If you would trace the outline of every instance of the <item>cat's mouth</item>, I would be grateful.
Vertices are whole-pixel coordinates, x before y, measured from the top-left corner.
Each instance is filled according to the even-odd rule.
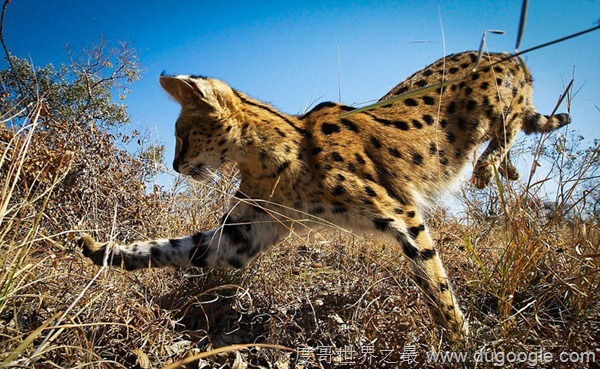
[[[188,174],[189,175],[196,180],[204,180],[208,178],[209,176],[209,172],[206,166],[202,164],[192,167]]]
[[[204,164],[197,164],[195,165],[185,165],[181,168],[181,173],[189,176],[193,178],[194,180],[203,182],[211,179],[215,177],[215,171],[208,166]]]

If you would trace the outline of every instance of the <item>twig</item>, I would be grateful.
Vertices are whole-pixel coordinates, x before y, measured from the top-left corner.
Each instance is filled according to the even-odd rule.
[[[519,25],[518,33],[515,48],[515,52],[517,52],[520,45],[524,30],[525,26],[527,13],[528,5],[528,0],[523,0],[520,18]]]
[[[563,101],[568,95],[574,82],[574,78],[573,77],[567,86],[564,91],[559,98],[555,106],[550,115],[551,116],[553,116],[556,112],[559,107]],[[570,101],[569,104],[570,106]]]
[[[542,48],[574,38],[600,29],[600,24],[596,26],[576,33],[539,45],[533,47],[520,52],[518,52],[500,60],[500,61],[494,63],[489,66],[492,66],[498,64],[505,61],[532,51]]]
[[[474,67],[473,71],[477,70],[481,61],[484,49],[486,45],[486,35],[489,31],[489,33],[502,35],[505,34],[505,31],[499,30],[485,30],[483,33],[478,51],[478,53],[475,67]]]
[[[338,43],[337,48],[337,67],[338,87],[338,100],[340,104],[342,101],[342,96],[341,77],[341,70],[340,72],[341,67],[340,54],[340,47]]]
[[[3,6],[2,11],[0,17],[0,42],[3,48],[6,55],[6,58],[9,64],[14,77],[19,83],[17,85],[20,93],[23,95],[22,87],[23,83],[17,74],[16,70],[11,58],[11,55],[7,47],[3,36],[4,24],[5,15],[7,7],[11,0],[5,0]]]
[[[174,369],[182,367],[185,364],[201,359],[216,355],[220,353],[237,351],[239,350],[251,348],[266,348],[276,350],[286,351],[290,352],[294,352],[297,350],[285,346],[269,344],[259,343],[251,343],[249,344],[237,344],[219,348],[211,350],[198,354],[190,356],[176,362],[163,367],[163,369]]]
[[[101,274],[104,270],[106,266],[102,266],[84,288],[80,293],[69,306],[62,314],[56,323],[54,328],[48,333],[44,339],[38,346],[34,352],[31,356],[32,359],[39,355],[45,347],[48,341],[54,334],[58,327],[64,319],[76,305],[84,296],[89,288],[94,284],[96,280]]]

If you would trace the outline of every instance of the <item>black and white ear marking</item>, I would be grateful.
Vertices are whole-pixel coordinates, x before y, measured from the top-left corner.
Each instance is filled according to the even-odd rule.
[[[187,76],[161,76],[159,79],[161,85],[169,94],[173,98],[182,106],[196,103],[203,98],[202,92],[191,82]]]

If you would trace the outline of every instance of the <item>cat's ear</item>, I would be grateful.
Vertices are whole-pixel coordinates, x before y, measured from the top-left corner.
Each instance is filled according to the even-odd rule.
[[[192,82],[188,76],[161,76],[159,80],[161,85],[167,92],[174,99],[181,105],[197,104],[202,102],[204,95],[195,83]]]

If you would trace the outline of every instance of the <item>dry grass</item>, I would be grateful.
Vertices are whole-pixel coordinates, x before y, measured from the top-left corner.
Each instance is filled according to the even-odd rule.
[[[498,183],[485,192],[475,192],[466,185],[460,197],[464,212],[449,218],[441,210],[432,212],[429,222],[442,257],[473,330],[471,340],[451,346],[441,340],[440,332],[431,326],[420,290],[410,281],[400,248],[393,242],[331,230],[316,230],[304,236],[287,238],[242,271],[162,270],[125,271],[92,266],[70,242],[75,231],[84,230],[103,240],[113,238],[123,241],[179,235],[215,226],[236,183],[235,167],[226,167],[219,182],[206,186],[178,182],[170,191],[146,188],[144,164],[114,146],[114,137],[93,129],[79,129],[46,119],[41,102],[31,109],[20,130],[6,128],[13,117],[6,116],[0,130],[0,360],[5,367],[64,368],[161,368],[190,356],[221,348],[194,361],[186,367],[212,368],[449,367],[491,367],[493,363],[475,363],[472,355],[480,350],[530,353],[542,350],[555,356],[551,367],[578,367],[583,364],[558,362],[560,352],[595,352],[599,362],[600,322],[600,233],[598,217],[586,212],[598,193],[597,173],[600,153],[597,142],[580,161],[565,161],[564,157],[550,155],[564,179],[559,186],[557,200],[548,206],[537,197],[547,178],[531,177],[519,184]],[[426,361],[428,352],[467,351],[471,362],[451,365]],[[534,145],[534,163],[549,149],[560,147],[564,156],[575,153],[562,142],[544,135]],[[225,348],[236,344],[276,344],[296,350],[292,352],[266,345]],[[504,367],[525,367],[527,363],[505,363]],[[414,351],[416,363],[390,363],[410,359]],[[356,364],[339,364],[352,359]]]

